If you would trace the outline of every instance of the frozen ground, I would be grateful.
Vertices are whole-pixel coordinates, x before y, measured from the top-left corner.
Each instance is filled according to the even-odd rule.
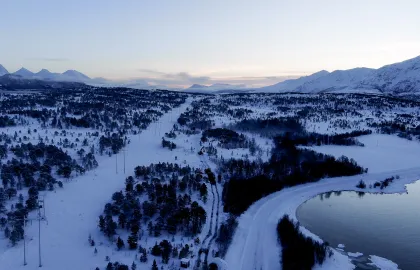
[[[129,265],[134,259],[134,255],[128,252],[116,252],[114,245],[110,246],[97,227],[97,217],[102,213],[103,207],[109,200],[113,193],[124,188],[124,180],[126,176],[132,175],[136,166],[159,162],[186,163],[195,167],[201,167],[201,162],[196,153],[187,155],[188,151],[180,147],[172,151],[162,148],[160,139],[164,132],[170,131],[179,114],[189,105],[187,101],[181,108],[166,114],[157,122],[152,124],[139,135],[131,137],[131,143],[126,147],[125,158],[125,173],[123,173],[123,157],[122,152],[116,157],[105,158],[99,162],[99,167],[83,175],[73,179],[71,183],[66,184],[63,189],[59,189],[55,192],[47,192],[45,198],[45,213],[48,221],[41,224],[42,269],[54,270],[61,269],[94,269],[98,267],[102,268],[106,266],[105,256],[110,256],[111,261],[119,261]],[[27,225],[26,229],[27,241],[26,251],[28,266],[23,266],[23,241],[19,242],[16,246],[0,251],[0,269],[38,269],[38,222]],[[90,233],[95,240],[98,253],[94,255],[94,248],[89,245],[87,238]],[[136,261],[138,267],[147,267]],[[153,257],[149,255],[149,263],[153,262]],[[116,162],[118,166],[116,175]],[[104,239],[102,244],[100,239]]]
[[[336,150],[335,153],[359,160],[361,165],[368,168],[375,168],[367,174],[355,176],[324,179],[318,182],[288,188],[270,195],[254,203],[238,220],[239,224],[225,259],[231,269],[253,270],[257,269],[268,270],[281,268],[279,256],[281,252],[280,247],[277,242],[276,227],[278,220],[287,213],[291,218],[296,219],[296,210],[300,204],[317,195],[328,191],[351,190],[358,190],[355,186],[362,178],[368,187],[373,182],[392,176],[399,175],[400,179],[393,182],[390,186],[382,191],[386,193],[405,192],[405,184],[420,180],[420,165],[411,160],[414,154],[410,148],[419,147],[417,142],[404,142],[393,136],[371,135],[361,141],[366,144],[364,148],[360,147],[356,149],[340,147],[340,151]],[[348,257],[334,250],[334,255],[325,262],[319,269],[355,269]],[[376,154],[378,140],[381,147],[381,152],[373,158],[366,155],[370,153]],[[321,240],[316,236],[301,226],[302,231],[313,238]],[[380,166],[384,162],[393,166]],[[363,191],[376,191],[367,189]],[[380,264],[379,260],[373,262]]]
[[[402,169],[406,169],[420,166],[419,156],[420,150],[420,143],[417,141],[411,141],[391,135],[376,134],[361,136],[356,138],[365,145],[365,147],[353,146],[337,146],[331,145],[315,146],[310,148],[318,152],[331,155],[338,157],[344,155],[355,160],[364,167],[368,168],[370,172],[374,173]]]

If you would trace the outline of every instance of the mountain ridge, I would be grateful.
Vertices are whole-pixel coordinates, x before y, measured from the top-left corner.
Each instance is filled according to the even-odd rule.
[[[387,94],[420,94],[420,56],[400,62],[391,64],[375,69],[362,67],[345,70],[337,70],[330,72],[323,70],[310,75],[301,77],[296,79],[287,80],[273,85],[254,89],[254,92],[266,92],[277,93],[286,92],[309,93],[342,92],[384,93]]]

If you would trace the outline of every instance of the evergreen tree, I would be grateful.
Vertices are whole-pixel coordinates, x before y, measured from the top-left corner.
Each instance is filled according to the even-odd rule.
[[[160,244],[161,250],[162,248],[161,254],[163,263],[167,264],[169,260],[172,251],[172,247],[168,240],[163,240]]]
[[[124,213],[120,213],[119,217],[118,218],[118,223],[120,226],[120,227],[124,229],[125,227],[126,221],[126,217]]]
[[[156,243],[153,247],[151,251],[151,254],[154,256],[161,256],[162,251],[160,246]]]
[[[131,266],[131,270],[136,270],[137,268],[137,266],[133,260],[133,262]]]
[[[10,236],[10,230],[7,226],[4,231],[4,234],[6,238],[9,238]]]
[[[101,215],[100,214],[99,219],[98,226],[103,233],[105,230],[105,220],[103,216]]]
[[[107,270],[114,270],[114,267],[112,263],[110,262],[108,262],[106,269]]]
[[[128,246],[129,244],[129,249],[133,250],[136,249],[137,249],[137,235],[132,234],[132,235],[129,236],[127,240]]]
[[[119,237],[118,237],[116,245],[117,245],[118,250],[119,250],[124,247],[124,241]]]
[[[159,270],[157,264],[155,260],[154,259],[151,270]]]
[[[144,251],[140,257],[140,262],[145,263],[148,261],[147,253],[145,252]]]

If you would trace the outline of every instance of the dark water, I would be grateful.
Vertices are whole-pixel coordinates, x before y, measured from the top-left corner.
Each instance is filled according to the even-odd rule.
[[[320,195],[302,204],[297,211],[297,217],[301,224],[327,242],[334,248],[339,244],[344,244],[346,252],[361,252],[366,255],[375,255],[386,258],[398,264],[400,269],[409,270],[420,270],[420,180],[415,183],[407,186],[408,194],[372,194],[366,193],[362,195],[355,192],[334,192]]]

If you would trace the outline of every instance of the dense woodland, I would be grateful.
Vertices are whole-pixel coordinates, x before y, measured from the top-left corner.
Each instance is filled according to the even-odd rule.
[[[282,269],[286,270],[307,269],[312,269],[317,264],[322,265],[329,254],[328,245],[324,243],[320,244],[311,238],[304,236],[299,229],[299,223],[297,223],[292,220],[286,215],[281,218],[277,226],[277,230],[278,240],[282,247],[281,258],[280,258]]]
[[[177,164],[160,163],[147,166],[139,166],[135,168],[134,176],[126,178],[126,189],[112,194],[112,201],[104,206],[103,215],[99,215],[98,226],[103,233],[111,239],[115,235],[119,235],[116,241],[116,246],[119,250],[125,248],[132,250],[138,249],[141,257],[140,261],[147,262],[147,250],[138,243],[143,237],[159,237],[164,233],[169,235],[181,234],[185,236],[194,236],[200,233],[208,215],[199,202],[195,201],[192,197],[198,198],[205,203],[207,199],[207,187],[205,183],[209,179],[200,171],[187,166],[181,167]],[[175,243],[164,240],[152,248],[150,252],[154,257],[162,257],[163,262],[167,264],[174,251]],[[180,251],[180,258],[185,257],[188,253],[183,247]],[[129,236],[125,239],[121,238],[125,234]]]
[[[287,187],[293,186],[310,182],[314,182],[324,177],[328,177],[345,176],[359,174],[365,172],[363,168],[356,164],[354,160],[343,157],[337,159],[332,156],[321,154],[310,150],[298,148],[295,141],[287,135],[274,138],[275,145],[270,160],[267,162],[231,159],[223,162],[221,165],[221,171],[225,176],[231,179],[225,183],[223,191],[224,210],[230,213],[238,215],[247,209],[252,203],[269,194]]]

